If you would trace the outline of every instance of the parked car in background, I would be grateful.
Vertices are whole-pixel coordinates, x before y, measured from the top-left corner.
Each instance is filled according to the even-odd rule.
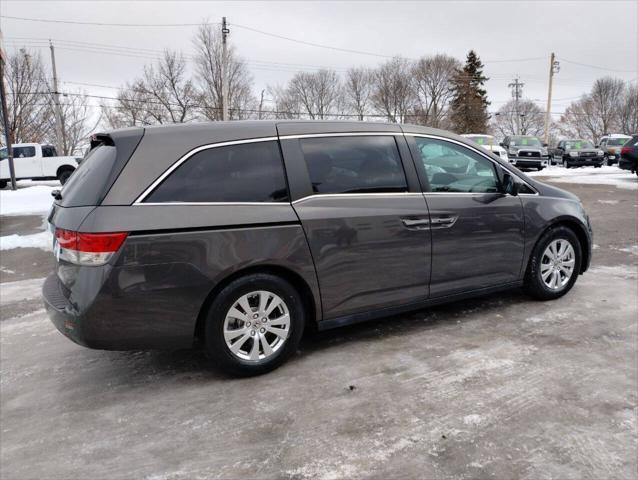
[[[623,146],[621,149],[621,157],[618,164],[619,168],[626,170],[630,170],[632,173],[636,173],[638,176],[638,134],[634,134]]]
[[[496,140],[494,136],[489,135],[485,134],[463,134],[462,136],[471,140],[484,148],[489,151],[500,157],[503,161],[508,161],[508,157],[507,152]]]
[[[631,138],[629,135],[619,134],[610,134],[602,137],[597,147],[601,149],[604,153],[605,165],[615,165],[620,160],[621,149],[625,142]]]
[[[30,179],[35,180],[53,180],[58,179],[63,186],[81,161],[81,157],[65,156],[58,156],[55,147],[51,145],[43,145],[34,143],[13,144],[13,154],[16,180]],[[9,166],[7,148],[3,147],[0,151],[0,188],[5,188],[10,180],[10,170]]]
[[[235,375],[252,375],[270,371],[295,352],[305,327],[327,329],[519,286],[536,298],[549,301],[565,295],[590,264],[592,231],[588,216],[576,195],[531,179],[474,143],[452,133],[419,126],[357,122],[261,121],[188,124],[118,130],[96,137],[100,140],[57,196],[48,219],[54,232],[55,269],[42,286],[46,309],[58,331],[83,346],[102,349],[178,348],[192,346],[197,338],[220,367]]]
[[[520,135],[521,136],[506,136],[500,145],[507,150],[509,162],[519,168],[543,170],[549,163],[549,154],[546,146],[537,137]]]
[[[589,166],[593,166],[599,168],[603,165],[604,159],[604,152],[594,146],[591,141],[580,139],[569,139],[559,141],[552,154],[554,163],[562,164],[566,168]]]

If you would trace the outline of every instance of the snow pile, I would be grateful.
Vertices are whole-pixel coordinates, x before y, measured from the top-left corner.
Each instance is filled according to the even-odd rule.
[[[0,215],[20,215],[39,214],[43,215],[47,214],[51,207],[53,200],[50,192],[56,188],[53,186],[37,185],[19,189],[14,191],[7,188],[0,191]]]
[[[0,250],[8,250],[18,248],[39,248],[48,251],[52,250],[52,235],[48,230],[34,234],[28,235],[20,235],[14,234],[0,237]]]
[[[525,172],[528,176],[535,177],[550,177],[546,180],[557,183],[593,184],[612,185],[618,188],[638,190],[638,177],[629,171],[621,170],[617,167],[613,166],[604,166],[600,168],[586,167],[567,169],[560,167],[549,167],[541,171],[535,172]]]

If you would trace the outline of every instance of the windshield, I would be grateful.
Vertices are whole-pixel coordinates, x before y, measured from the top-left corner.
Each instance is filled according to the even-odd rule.
[[[515,136],[516,137],[511,137],[510,142],[510,146],[524,146],[543,147],[539,139],[535,137]]]
[[[593,149],[594,145],[590,141],[577,139],[578,140],[570,140],[566,141],[565,145],[565,149],[569,150],[572,149],[576,150],[585,149]]]
[[[496,143],[493,137],[489,136],[470,136],[472,137],[467,137],[471,140],[476,143],[480,145],[495,145]]]
[[[610,146],[621,146],[625,144],[629,138],[630,137],[625,137],[627,138],[612,138],[608,139],[607,145]]]
[[[7,148],[5,147],[0,149],[0,159],[4,159],[8,157]]]

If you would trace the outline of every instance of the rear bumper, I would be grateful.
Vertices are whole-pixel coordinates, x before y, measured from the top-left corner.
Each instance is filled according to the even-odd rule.
[[[188,348],[193,346],[196,315],[188,316],[180,322],[180,317],[177,312],[171,311],[170,306],[176,304],[169,298],[147,298],[143,295],[137,295],[127,298],[126,292],[112,285],[117,282],[120,270],[116,269],[106,272],[100,267],[84,267],[90,269],[74,289],[68,290],[55,272],[48,276],[44,284],[42,292],[45,308],[50,319],[59,332],[77,344],[91,349],[114,350],[170,349]],[[100,285],[100,279],[107,279],[104,283]],[[91,284],[97,288],[86,288]]]
[[[74,342],[80,345],[91,348],[92,347],[81,331],[82,324],[80,316],[68,300],[65,294],[63,285],[58,278],[56,273],[52,273],[47,278],[44,283],[42,290],[42,294],[45,308],[50,319],[59,332]]]

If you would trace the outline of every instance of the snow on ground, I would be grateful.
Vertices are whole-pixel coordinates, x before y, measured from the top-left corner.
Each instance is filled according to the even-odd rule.
[[[41,295],[41,291],[44,280],[43,278],[39,278],[10,282],[5,282],[0,289],[0,304],[2,306],[21,301],[35,299],[39,299]]]
[[[23,235],[14,234],[0,237],[0,250],[8,250],[18,248],[39,248],[49,252],[52,248],[52,234],[47,230],[35,234]]]
[[[608,185],[612,185],[620,188],[638,190],[638,176],[628,171],[622,170],[614,166],[604,166],[600,168],[586,167],[566,169],[563,167],[552,166],[541,171],[529,172],[525,172],[528,176],[535,177],[549,177],[548,180],[555,183],[597,184]]]
[[[15,192],[8,187],[0,191],[0,215],[22,215],[37,214],[46,215],[51,207],[53,200],[51,193],[52,190],[60,188],[59,182],[18,182],[18,188]],[[48,183],[48,185],[43,184]]]

